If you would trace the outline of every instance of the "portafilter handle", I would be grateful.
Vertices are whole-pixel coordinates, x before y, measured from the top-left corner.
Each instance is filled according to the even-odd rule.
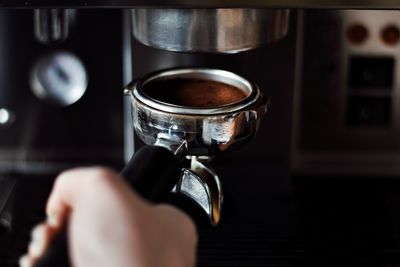
[[[127,165],[122,171],[121,174],[132,187],[141,195],[148,200],[156,203],[165,200],[171,191],[178,182],[180,178],[181,169],[180,160],[176,157],[174,153],[163,147],[157,146],[144,146],[135,153]],[[36,263],[35,267],[71,267],[69,258],[67,238],[67,231],[68,225],[65,225],[59,234],[54,238],[44,256]]]
[[[189,156],[190,160],[190,166],[183,168],[180,180],[174,189],[174,192],[184,195],[196,203],[207,216],[209,223],[213,226],[218,225],[220,221],[223,203],[223,195],[222,186],[218,176],[208,164],[211,158],[205,156],[201,157],[195,156]]]

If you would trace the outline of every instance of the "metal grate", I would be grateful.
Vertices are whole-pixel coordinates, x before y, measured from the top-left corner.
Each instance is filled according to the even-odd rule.
[[[230,179],[224,179],[225,199],[224,218],[220,226],[215,228],[200,226],[199,230],[198,267],[241,267],[338,266],[399,266],[400,260],[400,186],[399,180],[319,179],[299,179],[291,183],[289,177],[263,166],[258,169],[241,166],[241,171],[236,173],[234,168],[229,171],[218,171]],[[44,217],[43,207],[52,184],[52,179],[36,179],[20,177],[16,193],[14,230],[11,236],[0,239],[0,267],[16,266],[17,259],[25,251],[31,227]],[[294,188],[288,189],[289,183]]]

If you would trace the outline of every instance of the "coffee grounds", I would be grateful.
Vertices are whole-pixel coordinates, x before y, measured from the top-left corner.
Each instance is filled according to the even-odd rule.
[[[144,86],[144,92],[150,97],[156,100],[166,103],[180,106],[200,108],[213,108],[229,104],[235,103],[243,99],[247,96],[245,92],[236,87],[219,82],[195,79],[184,79],[179,78],[175,79],[172,79],[150,82]]]

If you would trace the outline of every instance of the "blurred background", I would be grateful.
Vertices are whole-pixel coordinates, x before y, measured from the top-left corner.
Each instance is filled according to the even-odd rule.
[[[200,227],[199,266],[397,266],[400,262],[400,179],[399,95],[400,75],[397,62],[400,54],[400,13],[396,11],[324,10],[291,11],[288,36],[279,41],[237,54],[220,54],[169,52],[145,46],[132,38],[132,10],[83,9],[65,11],[53,15],[69,23],[60,25],[58,33],[52,33],[44,23],[48,18],[38,10],[0,10],[0,266],[16,266],[16,260],[26,249],[30,227],[44,218],[44,202],[59,171],[78,166],[106,165],[119,170],[142,143],[134,136],[130,112],[130,100],[123,96],[123,87],[131,81],[157,70],[186,66],[219,68],[234,72],[258,84],[263,93],[271,97],[271,105],[254,140],[242,149],[218,155],[212,163],[222,182],[225,195],[222,223],[216,228]],[[64,95],[57,91],[60,86],[73,94]]]

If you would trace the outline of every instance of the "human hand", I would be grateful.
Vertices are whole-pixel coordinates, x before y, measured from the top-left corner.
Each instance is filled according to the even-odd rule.
[[[117,173],[105,168],[79,168],[62,173],[57,179],[48,201],[46,209],[48,220],[35,228],[32,233],[32,240],[27,254],[20,259],[20,267],[32,266],[43,255],[54,236],[64,223],[69,223],[68,231],[70,257],[73,267],[105,266],[128,267],[136,266],[145,267],[183,267],[194,266],[197,241],[197,234],[194,223],[187,215],[170,205],[154,205],[141,198],[125,183]]]

